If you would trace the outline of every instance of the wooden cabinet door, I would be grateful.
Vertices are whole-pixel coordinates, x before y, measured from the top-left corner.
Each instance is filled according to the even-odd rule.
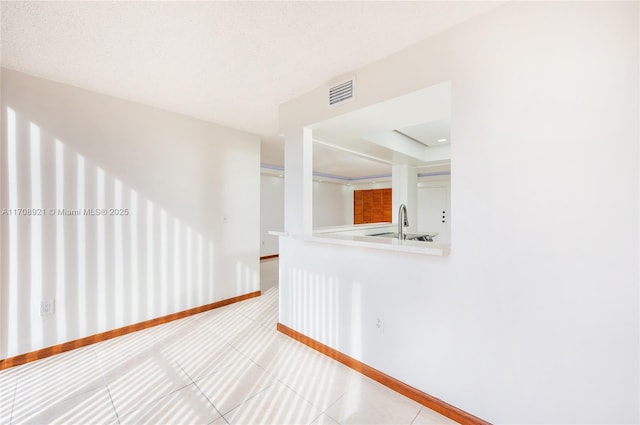
[[[353,198],[354,200],[354,224],[359,224],[385,222],[392,222],[392,189],[373,189],[371,190],[355,190]]]
[[[388,188],[389,189],[382,189],[382,222],[393,222],[392,215],[392,189]]]
[[[363,191],[363,215],[364,223],[372,223],[373,217],[373,194],[371,190]]]
[[[363,214],[364,208],[364,202],[363,191],[359,190],[354,190],[354,224],[364,224],[364,218]]]
[[[373,197],[372,204],[372,223],[383,222],[383,199],[382,195],[383,195],[381,190],[372,190],[372,199]]]

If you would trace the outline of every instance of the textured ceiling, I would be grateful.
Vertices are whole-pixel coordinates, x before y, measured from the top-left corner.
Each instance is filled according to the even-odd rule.
[[[494,7],[497,3],[475,2],[85,2],[3,2],[1,6],[2,65],[15,70],[199,118],[261,135],[263,142],[262,162],[282,165],[283,159],[281,142],[278,137],[278,105],[325,83],[333,78],[379,59]]]

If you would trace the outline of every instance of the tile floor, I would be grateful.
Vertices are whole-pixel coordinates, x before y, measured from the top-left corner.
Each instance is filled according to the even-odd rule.
[[[295,341],[275,331],[278,316],[277,259],[262,262],[263,296],[41,360],[0,372],[0,424],[188,424],[450,424],[454,422],[408,399]]]

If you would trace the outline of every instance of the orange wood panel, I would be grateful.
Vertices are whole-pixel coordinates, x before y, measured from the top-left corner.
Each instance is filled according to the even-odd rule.
[[[363,207],[363,193],[359,190],[354,190],[354,224],[364,224]]]
[[[391,189],[372,189],[368,190],[354,190],[354,224],[374,223],[383,222],[392,222],[392,194]]]
[[[372,204],[372,218],[371,222],[374,223],[383,222],[383,207],[382,190],[372,190],[372,195],[373,199]]]
[[[393,222],[392,215],[392,189],[388,188],[389,189],[382,189],[383,209],[382,222]]]
[[[373,194],[371,190],[363,191],[363,223],[372,223],[373,213]]]

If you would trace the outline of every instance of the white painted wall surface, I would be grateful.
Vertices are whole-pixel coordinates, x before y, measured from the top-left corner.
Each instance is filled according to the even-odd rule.
[[[342,184],[313,181],[313,227],[331,226],[336,225],[353,224],[353,188]]]
[[[260,257],[278,254],[278,237],[268,234],[269,231],[282,231],[284,228],[284,179],[280,177],[266,174],[261,174],[261,193],[260,197],[261,201],[260,210],[261,244]]]
[[[418,214],[417,185],[417,171],[415,167],[404,165],[394,165],[392,168],[392,220],[397,223],[399,218],[400,207],[403,203],[406,207],[408,222],[408,226],[405,230],[408,234],[417,232]]]
[[[639,15],[637,2],[513,2],[359,70],[357,99],[341,108],[326,109],[324,86],[281,106],[281,121],[288,161],[294,163],[303,126],[450,79],[452,83],[452,145],[451,208],[455,215],[450,257],[439,258],[328,245],[282,237],[280,245],[280,322],[462,409],[496,423],[640,423],[639,232],[638,87]],[[286,210],[301,216],[299,192],[286,192]],[[384,334],[377,334],[374,317],[384,314]],[[288,170],[287,179],[304,180],[310,176]]]
[[[129,208],[129,215],[100,217],[84,216],[2,217],[2,264],[0,357],[4,358],[220,300],[259,290],[259,248],[260,144],[259,137],[213,124],[2,69],[2,208]],[[40,299],[57,301],[55,315],[41,317],[39,313]]]
[[[312,184],[313,192],[313,222],[315,227],[349,224],[353,224],[353,187],[344,185],[317,181]],[[270,230],[284,230],[284,179],[276,176],[261,174],[261,256],[275,255],[279,253],[278,244],[278,237],[267,234]]]

